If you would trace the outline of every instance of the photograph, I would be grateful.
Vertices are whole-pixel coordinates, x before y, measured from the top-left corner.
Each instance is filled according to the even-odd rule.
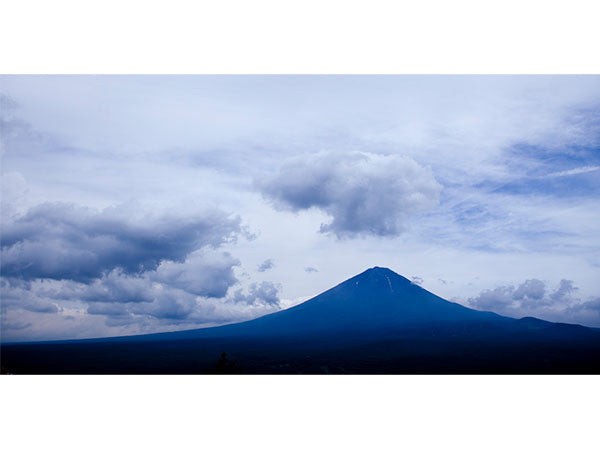
[[[600,374],[600,227],[600,76],[502,75],[6,75],[0,77],[2,120],[1,372],[7,374]]]
[[[133,449],[388,450],[555,450],[597,448],[600,365],[600,59],[598,55],[600,5],[593,1],[491,0],[285,0],[151,0],[0,0],[0,417],[0,448],[79,450]]]

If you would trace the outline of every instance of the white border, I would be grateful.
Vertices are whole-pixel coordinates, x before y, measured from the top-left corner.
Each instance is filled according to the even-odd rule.
[[[597,445],[597,406],[600,400],[597,376],[508,376],[228,376],[87,376],[81,377],[59,376],[33,377],[22,376],[2,378],[1,445],[5,448],[95,449],[202,448],[318,449],[322,448],[395,449],[404,447],[412,449],[587,449]]]
[[[2,1],[0,35],[0,73],[600,73],[598,11],[595,1],[417,1],[237,1],[203,2],[181,1],[18,1]],[[444,448],[592,448],[597,442],[598,377],[515,376],[457,377],[453,376],[241,377],[113,377],[4,377],[0,377],[0,445],[5,448],[304,448]]]
[[[301,1],[261,0],[183,1],[119,0],[21,0],[2,2],[0,73],[470,73],[600,73],[600,60],[597,55],[599,5],[597,1],[583,0],[558,1],[554,0],[430,0],[408,1],[305,0]]]

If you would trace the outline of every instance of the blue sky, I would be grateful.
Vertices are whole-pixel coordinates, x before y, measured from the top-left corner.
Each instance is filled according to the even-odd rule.
[[[4,76],[0,77],[2,179],[2,339],[27,340],[118,335],[194,328],[247,319],[296,304],[367,268],[385,265],[437,294],[466,305],[516,317],[527,315],[600,327],[600,76]]]

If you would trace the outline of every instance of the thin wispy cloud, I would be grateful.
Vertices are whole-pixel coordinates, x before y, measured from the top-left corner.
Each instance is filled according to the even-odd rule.
[[[600,166],[588,166],[584,167],[581,167],[563,171],[552,173],[547,175],[547,177],[562,177],[582,174],[586,173],[593,172],[600,170]]]

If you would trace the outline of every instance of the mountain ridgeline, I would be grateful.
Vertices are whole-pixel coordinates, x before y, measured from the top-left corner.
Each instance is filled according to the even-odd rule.
[[[228,367],[223,358],[230,358],[238,373],[600,373],[600,331],[576,325],[554,323],[532,318],[515,319],[472,309],[444,300],[386,268],[374,267],[297,306],[242,323],[185,331],[126,337],[2,346],[3,372],[20,373],[215,373],[215,360],[219,360],[219,367]]]
[[[486,322],[496,320],[503,321],[510,320],[494,313],[477,311],[445,300],[431,293],[387,268],[374,267],[296,306],[249,321],[236,324],[190,331],[141,336],[135,339],[176,339],[193,336],[298,336],[308,338],[325,335],[350,335],[354,336],[358,333],[367,338],[369,333],[380,333],[400,329],[447,324],[454,322],[470,323],[479,321]]]

